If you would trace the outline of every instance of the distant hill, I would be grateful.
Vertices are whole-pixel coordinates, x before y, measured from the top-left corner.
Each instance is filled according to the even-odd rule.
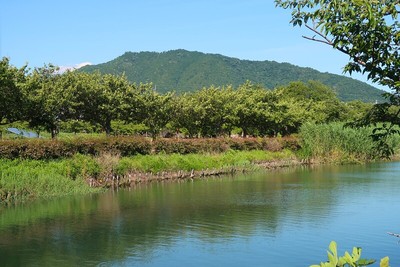
[[[287,84],[292,81],[302,81],[317,80],[333,88],[342,101],[361,100],[367,102],[374,102],[382,99],[381,95],[383,91],[363,82],[343,76],[329,73],[323,73],[311,68],[300,67],[287,63],[280,63],[273,61],[258,61],[242,60],[217,54],[207,54],[199,52],[193,52],[180,49],[161,53],[153,52],[128,52],[106,63],[82,67],[79,71],[91,72],[99,70],[101,73],[120,74],[124,73],[131,82],[153,82],[157,90],[161,92],[172,91],[181,92],[192,91],[213,85],[219,86],[228,85],[238,86],[248,80],[254,83],[263,85],[267,88],[272,89],[278,86]]]

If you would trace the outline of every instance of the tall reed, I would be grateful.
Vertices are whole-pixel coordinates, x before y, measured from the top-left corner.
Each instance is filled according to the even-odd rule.
[[[348,127],[344,127],[343,123],[318,124],[310,123],[305,123],[300,129],[301,144],[302,148],[299,153],[299,156],[303,158],[343,163],[350,162],[361,162],[376,159],[378,156],[376,149],[376,145],[370,136],[372,133],[373,127],[356,129]],[[391,142],[391,146],[398,147],[399,141],[399,137],[393,136]]]

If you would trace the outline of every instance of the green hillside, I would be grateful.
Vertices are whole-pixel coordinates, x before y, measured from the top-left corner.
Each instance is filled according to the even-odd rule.
[[[197,90],[212,85],[220,86],[229,85],[238,86],[248,80],[254,83],[261,84],[271,89],[281,85],[285,85],[292,81],[302,81],[317,80],[333,88],[341,100],[348,101],[357,99],[367,102],[374,102],[381,99],[382,91],[363,82],[344,76],[320,72],[313,69],[300,67],[287,63],[278,63],[274,61],[258,61],[242,60],[217,54],[207,54],[199,52],[193,52],[180,49],[161,53],[153,52],[127,52],[121,56],[106,63],[82,67],[80,71],[92,72],[97,70],[103,73],[120,74],[124,73],[131,82],[153,82],[157,90],[161,92],[172,91],[181,92]]]

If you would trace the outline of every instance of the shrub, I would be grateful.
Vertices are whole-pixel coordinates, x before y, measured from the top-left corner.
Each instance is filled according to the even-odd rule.
[[[230,150],[246,151],[251,150],[257,150],[280,151],[288,146],[290,148],[298,146],[297,139],[267,138],[212,138],[190,139],[157,139],[152,142],[144,137],[137,137],[120,136],[116,137],[102,137],[78,138],[63,140],[35,139],[30,139],[0,140],[0,158],[15,159],[15,158],[28,159],[48,159],[69,158],[77,154],[98,156],[104,153],[118,154],[122,157],[138,155],[146,155],[154,153],[177,154],[212,153],[221,153]]]
[[[201,139],[158,139],[153,142],[153,148],[155,153],[159,153],[162,152],[168,154],[176,153],[181,154],[206,153],[218,153],[226,151],[229,149],[229,145],[225,139],[219,138],[203,138]]]

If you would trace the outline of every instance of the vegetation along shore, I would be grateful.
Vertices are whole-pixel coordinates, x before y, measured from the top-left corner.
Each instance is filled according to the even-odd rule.
[[[342,163],[365,162],[392,156],[397,150],[399,142],[398,135],[386,135],[379,129],[380,123],[368,128],[365,118],[375,118],[379,110],[371,103],[356,101],[344,102],[338,99],[334,89],[315,81],[291,83],[271,89],[248,81],[238,86],[212,86],[181,94],[158,92],[152,83],[140,84],[131,83],[126,77],[107,74],[70,71],[59,73],[57,67],[51,65],[29,71],[27,66],[19,69],[11,65],[6,57],[0,61],[1,79],[0,108],[0,198],[2,203],[13,203],[28,199],[97,192],[109,187],[128,186],[148,181],[193,178],[250,170],[264,166],[268,168],[314,162],[333,162]],[[14,128],[34,131],[40,138],[24,139],[9,132]],[[396,116],[398,107],[385,104],[386,111]],[[388,128],[395,132],[397,128]]]
[[[366,128],[362,131],[343,127],[342,123],[335,123],[320,125],[309,123],[302,126],[298,137],[276,138],[214,138],[186,139],[160,138],[155,140],[143,137],[99,137],[52,140],[48,139],[9,139],[0,141],[0,197],[3,204],[20,202],[38,198],[45,198],[76,194],[84,194],[103,191],[109,188],[130,187],[154,181],[180,181],[198,179],[205,177],[255,170],[285,167],[318,162],[331,163],[357,163],[377,160],[374,144],[370,137],[373,128]],[[399,148],[400,139],[393,136],[389,144],[394,148]]]

